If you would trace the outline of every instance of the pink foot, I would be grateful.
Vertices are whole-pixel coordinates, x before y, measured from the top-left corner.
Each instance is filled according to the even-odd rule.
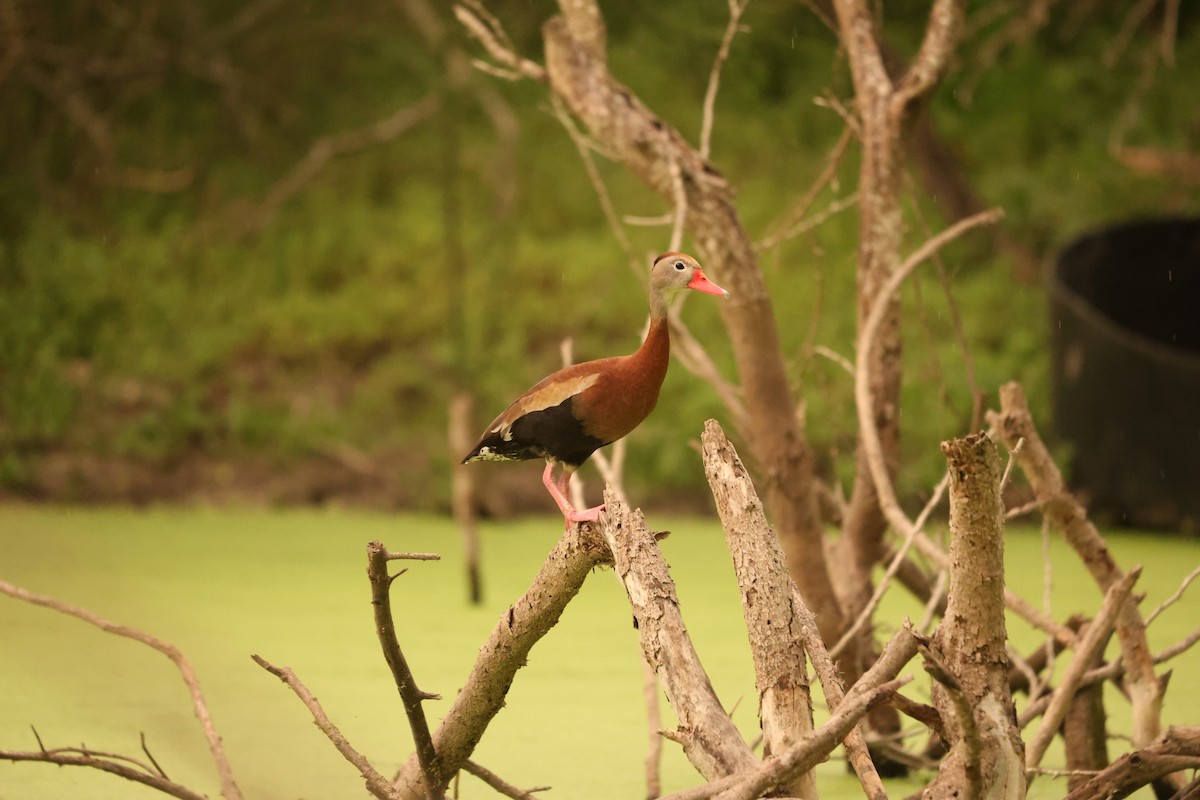
[[[568,528],[572,522],[580,522],[585,521],[594,522],[598,520],[600,512],[604,510],[605,506],[602,505],[581,511],[577,511],[573,509],[564,509],[564,518]]]

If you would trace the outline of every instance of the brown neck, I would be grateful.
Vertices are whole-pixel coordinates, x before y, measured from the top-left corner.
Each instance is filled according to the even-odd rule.
[[[652,317],[646,337],[639,349],[631,356],[631,360],[636,361],[638,369],[651,373],[665,375],[669,358],[669,327],[666,317]]]

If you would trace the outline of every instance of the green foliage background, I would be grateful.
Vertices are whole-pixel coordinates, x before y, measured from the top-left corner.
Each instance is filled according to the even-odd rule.
[[[0,485],[5,494],[71,500],[205,496],[233,486],[271,500],[339,497],[338,481],[319,474],[302,494],[281,490],[267,478],[299,474],[343,447],[366,458],[387,484],[364,501],[436,509],[447,496],[446,406],[455,391],[474,391],[479,424],[558,363],[558,342],[573,335],[579,359],[632,350],[645,314],[642,292],[606,222],[571,141],[550,111],[542,87],[474,74],[466,88],[447,83],[441,58],[393,3],[373,0],[160,8],[149,0],[114,8],[84,0],[66,1],[21,9],[27,46],[0,82]],[[1004,50],[994,67],[978,72],[980,48],[1021,5],[996,0],[978,15],[930,112],[982,198],[1007,210],[1006,230],[1042,257],[1086,229],[1131,216],[1200,212],[1196,189],[1173,179],[1138,177],[1111,158],[1107,141],[1158,33],[1148,26],[1110,70],[1103,65],[1127,12],[1122,3],[1101,3],[1088,20],[1055,19],[1036,40]],[[851,97],[848,77],[834,37],[802,3],[752,3],[722,78],[712,160],[739,189],[739,210],[758,238],[817,176],[843,122],[814,96]],[[810,353],[813,344],[853,353],[855,216],[850,210],[762,257],[812,438],[829,475],[849,469],[854,430],[850,382],[838,366]],[[709,68],[727,20],[725,3],[639,3],[604,2],[613,73],[694,142]],[[1047,319],[1042,289],[1011,280],[1012,266],[979,234],[944,255],[984,389],[1019,378],[1048,419]],[[971,405],[946,301],[932,268],[906,293],[905,491],[918,492],[940,467],[936,441],[965,430]],[[631,484],[643,495],[697,496],[701,475],[685,442],[722,409],[709,389],[676,365],[654,414],[631,443]],[[1161,66],[1141,98],[1130,140],[1171,150],[1200,150],[1200,110],[1188,78],[1200,65],[1200,14],[1183,3],[1173,68]],[[440,112],[394,141],[336,157],[259,229],[250,226],[266,195],[318,138],[362,127],[431,93],[439,97]],[[538,59],[540,23],[554,10],[550,2],[489,4],[523,54]],[[658,215],[666,209],[617,166],[600,163],[619,213]],[[155,193],[118,186],[113,165],[192,172],[180,191]],[[734,373],[714,304],[693,300],[685,317],[728,374]],[[922,3],[886,9],[888,40],[904,54],[920,40]],[[473,94],[476,86],[500,96],[518,123],[514,152],[507,150]],[[910,247],[945,223],[913,178]],[[109,129],[109,148],[70,117],[69,97],[83,97]],[[854,190],[857,163],[850,156],[814,209]],[[635,249],[649,256],[667,244],[663,228],[630,228]],[[443,7],[436,6],[450,43],[476,54]],[[148,476],[139,487],[113,478],[132,466]],[[239,29],[247,7],[263,14]]]

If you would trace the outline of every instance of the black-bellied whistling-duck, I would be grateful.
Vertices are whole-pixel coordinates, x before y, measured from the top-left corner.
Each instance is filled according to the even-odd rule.
[[[573,365],[553,373],[529,389],[491,423],[473,450],[464,458],[462,463],[485,460],[505,461],[544,458],[547,463],[542,480],[562,512],[566,523],[596,520],[603,505],[577,512],[566,496],[570,477],[596,450],[625,436],[640,424],[654,408],[669,362],[668,306],[672,298],[686,288],[728,298],[729,293],[708,279],[692,256],[669,251],[655,258],[650,274],[650,322],[647,336],[638,351],[626,356],[606,358]],[[556,463],[562,464],[561,474],[555,479],[552,472]]]

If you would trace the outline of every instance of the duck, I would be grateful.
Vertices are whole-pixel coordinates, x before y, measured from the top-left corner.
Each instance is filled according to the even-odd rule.
[[[647,418],[655,407],[669,364],[670,340],[668,310],[673,300],[687,289],[728,299],[731,294],[708,278],[695,257],[671,250],[654,258],[649,271],[649,326],[642,344],[634,353],[575,364],[551,373],[522,394],[489,424],[473,449],[461,460],[463,464],[482,461],[516,461],[544,459],[543,483],[564,517],[564,524],[597,521],[605,506],[575,509],[567,496],[570,477],[599,449],[625,437]]]

